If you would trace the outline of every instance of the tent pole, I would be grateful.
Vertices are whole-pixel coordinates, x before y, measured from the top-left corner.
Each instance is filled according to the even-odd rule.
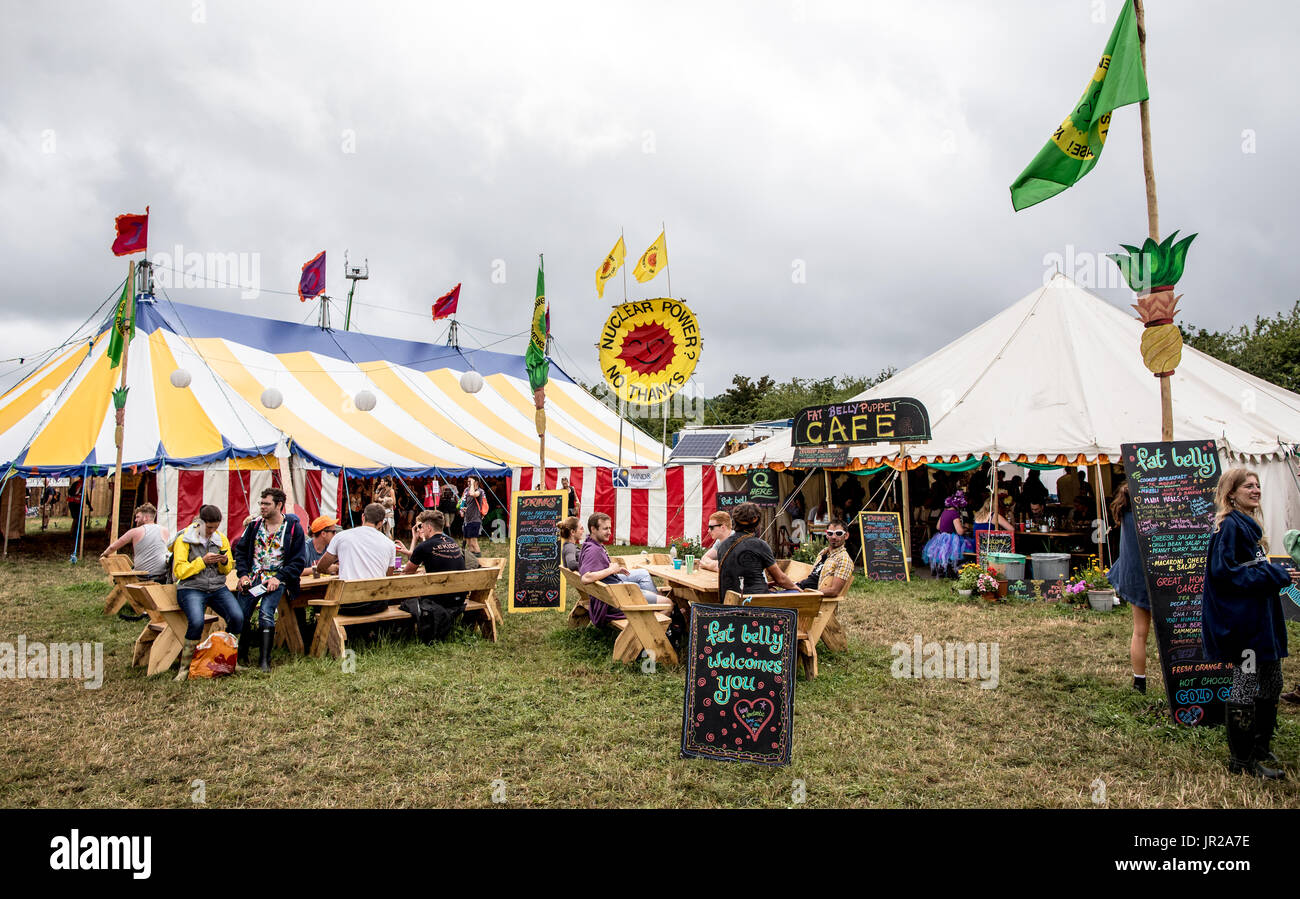
[[[1108,567],[1107,558],[1109,554],[1108,533],[1108,528],[1105,516],[1102,477],[1099,456],[1094,463],[1095,482],[1094,489],[1097,516],[1100,523],[1100,534],[1101,540],[1098,555],[1103,567]]]
[[[3,557],[7,559],[7,552],[9,540],[9,525],[11,517],[12,501],[13,496],[12,479],[4,484],[4,488],[8,495],[6,499],[3,528]]]
[[[902,526],[904,546],[909,565],[911,561],[912,546],[910,538],[910,511],[909,474],[907,468],[906,444],[899,443],[899,458],[901,466],[902,502],[903,510]]]

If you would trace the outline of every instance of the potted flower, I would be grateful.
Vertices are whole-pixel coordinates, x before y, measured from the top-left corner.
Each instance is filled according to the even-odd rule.
[[[990,602],[996,601],[999,595],[999,581],[993,568],[978,573],[974,590]]]
[[[974,590],[982,569],[976,563],[966,563],[959,570],[955,588],[961,596],[970,596]]]
[[[1079,576],[1085,586],[1089,603],[1093,611],[1111,611],[1114,606],[1115,591],[1108,579],[1108,571],[1101,568],[1096,556],[1090,558],[1088,566],[1081,572]]]

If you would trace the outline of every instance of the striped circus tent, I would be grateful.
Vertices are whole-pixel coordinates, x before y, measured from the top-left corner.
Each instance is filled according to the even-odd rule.
[[[295,501],[302,513],[335,513],[342,507],[346,478],[391,474],[409,477],[507,476],[538,462],[533,402],[523,356],[332,330],[141,297],[128,362],[124,470],[154,470],[163,521],[183,520],[203,502],[213,501],[237,523],[248,499],[280,476],[277,454],[288,456]],[[115,418],[111,396],[120,376],[106,357],[109,318],[95,340],[60,352],[0,398],[0,469],[21,476],[107,475],[113,471]],[[617,414],[593,397],[553,362],[547,392],[547,462],[594,486],[619,458],[620,424]],[[636,467],[659,465],[666,454],[660,442],[631,425],[622,426],[622,465]],[[460,387],[461,376],[470,370],[482,375],[483,387],[472,395]],[[263,404],[262,396],[273,388],[283,400],[273,409]],[[357,397],[365,390],[375,398],[373,408],[359,409]],[[635,515],[616,536],[627,541]],[[172,374],[179,374],[186,387],[173,386]]]

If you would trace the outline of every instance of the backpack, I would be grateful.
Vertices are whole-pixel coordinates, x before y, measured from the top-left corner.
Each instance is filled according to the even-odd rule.
[[[450,634],[457,618],[464,610],[465,600],[464,595],[442,597],[414,597],[403,600],[398,606],[414,618],[416,633],[420,640],[427,644],[446,640]]]

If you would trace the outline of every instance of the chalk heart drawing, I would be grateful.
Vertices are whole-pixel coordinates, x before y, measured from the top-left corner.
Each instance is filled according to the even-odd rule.
[[[558,591],[550,590],[546,591],[546,601],[554,601],[558,600],[559,596]]]
[[[1176,711],[1176,717],[1182,723],[1189,726],[1196,725],[1204,717],[1204,711],[1202,707],[1198,705],[1187,706]]]
[[[734,707],[734,714],[748,731],[751,739],[756,741],[763,728],[772,717],[775,711],[774,703],[770,700],[765,698],[758,698],[753,700],[739,700]]]

